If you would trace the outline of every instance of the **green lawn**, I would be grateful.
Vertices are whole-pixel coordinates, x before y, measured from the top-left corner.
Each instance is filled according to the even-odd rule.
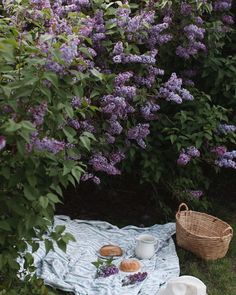
[[[236,295],[236,235],[232,241],[230,245],[230,249],[225,258],[214,261],[207,262],[199,259],[190,253],[177,247],[177,251],[180,261],[181,275],[192,275],[197,277],[203,281],[207,285],[208,289],[208,295]],[[215,211],[215,215],[230,223],[233,227],[236,234],[236,204],[235,204],[222,208],[221,204],[217,204]],[[65,295],[72,293],[59,292],[59,290],[56,294]]]

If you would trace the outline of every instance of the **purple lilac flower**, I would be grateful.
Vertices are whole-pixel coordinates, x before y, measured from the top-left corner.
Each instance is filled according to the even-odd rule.
[[[187,154],[191,157],[200,157],[200,152],[196,147],[192,146],[190,147],[188,147],[186,151]]]
[[[104,96],[102,100],[102,109],[104,113],[106,113],[111,114],[115,119],[115,117],[126,118],[128,113],[130,113],[134,112],[134,109],[126,102],[125,98],[117,96],[109,95],[105,96]]]
[[[113,275],[117,274],[119,271],[119,269],[114,265],[103,265],[99,267],[97,271],[97,277],[101,277],[105,278],[110,276]]]
[[[114,152],[109,155],[110,164],[111,163],[114,165],[124,160],[125,158],[125,157],[124,153],[123,153],[119,151],[118,152]]]
[[[234,18],[230,15],[224,15],[222,16],[222,20],[225,24],[229,25],[233,25],[234,23]]]
[[[214,148],[210,151],[215,153],[219,156],[223,156],[227,151],[227,148],[223,146],[219,146]]]
[[[123,54],[117,55],[113,57],[113,61],[116,63],[124,63],[122,64],[129,63],[135,63],[150,64],[154,64],[156,63],[156,59],[155,56],[157,53],[157,51],[155,55],[151,52],[149,55],[147,54],[138,55],[134,54]]]
[[[119,86],[115,88],[116,95],[119,96],[125,97],[131,99],[136,95],[136,87],[134,86]]]
[[[189,16],[187,15],[191,14],[192,10],[192,6],[191,5],[184,2],[182,2],[181,5],[181,14],[185,16]]]
[[[220,124],[218,128],[221,133],[225,134],[232,133],[236,131],[236,127],[235,125],[221,124]]]
[[[60,49],[62,59],[63,59],[66,64],[70,65],[73,61],[77,55],[77,42],[71,42],[71,44],[67,45],[68,44],[63,44]]]
[[[187,154],[185,152],[181,152],[177,161],[177,164],[183,166],[187,165],[190,161],[191,159],[191,157]]]
[[[230,0],[217,0],[216,2],[215,0],[214,7],[213,5],[215,11],[225,11],[230,10],[230,9],[232,5],[232,1]]]
[[[123,129],[123,128],[120,123],[116,120],[115,120],[112,119],[108,121],[109,125],[109,128],[108,126],[107,131],[110,135],[114,135],[121,134],[121,133]]]
[[[139,124],[134,127],[129,129],[127,134],[127,138],[130,140],[136,140],[137,143],[140,147],[145,148],[146,146],[144,140],[150,133],[149,128],[149,124]]]
[[[115,167],[113,163],[109,163],[108,159],[100,153],[96,154],[94,154],[91,158],[89,162],[89,163],[93,168],[96,171],[106,172],[107,174],[112,175],[116,175],[120,174],[120,171]]]
[[[159,105],[152,102],[148,102],[143,106],[142,106],[140,110],[143,117],[147,120],[153,120],[157,119],[158,116],[154,113],[161,109]]]
[[[236,169],[236,162],[232,160],[224,158],[221,158],[217,160],[216,159],[215,163],[217,166],[227,168],[231,168]]]
[[[176,54],[181,57],[187,59],[188,59],[192,56],[197,54],[200,50],[205,51],[206,51],[206,47],[202,42],[198,41],[204,39],[205,29],[201,28],[194,24],[191,24],[184,27],[184,33],[187,38],[189,42],[187,45],[183,46],[181,46],[181,45],[176,48]]]
[[[96,129],[92,122],[89,120],[83,120],[85,121],[80,121],[80,125],[82,129],[85,129],[83,130],[91,133],[96,133]]]
[[[114,54],[112,55],[118,55],[122,54],[124,50],[123,43],[120,41],[118,41],[115,45],[112,53]]]
[[[96,184],[99,185],[100,183],[100,178],[96,176],[93,175],[95,174],[89,173],[85,173],[81,178],[82,181],[85,182],[91,180]]]
[[[5,137],[1,135],[0,138],[0,150],[4,149],[6,145],[6,138]]]
[[[81,124],[80,123],[77,119],[68,119],[67,122],[68,126],[69,126],[75,129],[75,130],[79,130],[81,128]]]
[[[37,139],[35,140],[34,145],[35,149],[39,150],[40,151],[45,151],[52,152],[50,153],[56,154],[59,152],[64,150],[66,146],[67,145],[63,142],[56,140],[52,138],[45,137],[45,138],[41,139],[43,140]]]
[[[183,88],[181,88],[182,86],[182,79],[177,77],[176,73],[172,73],[172,74],[169,80],[160,88],[159,93],[160,97],[164,98],[168,101],[172,101],[178,104],[182,104],[182,100],[191,100],[195,99],[193,97],[189,92],[189,91]]]
[[[162,34],[163,31],[169,28],[169,25],[171,21],[171,18],[167,17],[165,17],[163,21],[164,21],[163,23],[152,26],[150,30],[149,31],[148,39],[146,41],[151,49],[154,48],[156,48],[157,45],[161,45],[170,41],[173,37],[171,34]]]
[[[122,27],[123,29],[126,26],[130,18],[129,16],[131,12],[132,11],[128,8],[118,8],[117,11],[117,22],[118,26]]]
[[[81,106],[81,99],[78,97],[76,96],[72,98],[71,102],[71,106],[74,108],[80,108]]]
[[[199,16],[198,15],[195,19],[195,23],[198,25],[203,25],[204,22],[203,19]]]
[[[61,75],[64,75],[65,73],[65,69],[64,65],[58,64],[60,63],[54,62],[49,60],[46,64],[47,65],[45,65],[47,69],[52,71]]]
[[[133,73],[129,71],[130,72],[124,72],[117,75],[115,79],[115,85],[116,87],[121,86],[122,86],[133,77]]]
[[[190,41],[192,41],[196,39],[198,39],[202,40],[204,37],[205,30],[204,28],[200,28],[197,26],[193,24],[191,24],[189,25],[184,27],[184,30],[185,34]]]
[[[231,159],[231,160],[235,158],[236,158],[236,150],[233,150],[229,152],[225,152],[223,156],[223,157],[227,159]]]
[[[44,118],[48,109],[47,106],[47,102],[43,102],[38,106],[32,107],[29,109],[29,113],[30,113],[33,119],[33,123],[35,126],[39,126],[43,124],[44,120]]]
[[[106,132],[105,134],[105,138],[107,142],[107,143],[112,144],[115,142],[115,137],[110,134]]]
[[[122,286],[135,285],[133,284],[139,283],[143,281],[147,278],[147,272],[142,272],[144,273],[139,272],[138,273],[131,275],[127,276],[123,279],[122,280]]]
[[[199,190],[188,190],[187,192],[194,198],[198,199],[203,195],[203,191]]]

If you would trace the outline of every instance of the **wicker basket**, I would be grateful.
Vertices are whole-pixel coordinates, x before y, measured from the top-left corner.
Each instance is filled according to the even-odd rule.
[[[186,204],[182,203],[179,207],[179,209],[176,215],[176,237],[178,246],[183,248],[192,252],[199,257],[206,260],[213,260],[224,257],[228,251],[229,245],[233,235],[233,230],[231,226],[225,222],[213,216],[207,214],[189,210]],[[185,210],[181,211],[184,206]]]

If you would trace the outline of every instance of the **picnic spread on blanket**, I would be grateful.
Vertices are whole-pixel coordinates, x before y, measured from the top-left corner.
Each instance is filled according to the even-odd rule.
[[[72,220],[67,215],[55,216],[53,225],[49,230],[47,237],[59,226],[64,226],[66,232],[74,235],[75,241],[69,241],[65,253],[54,242],[54,249],[47,253],[43,241],[41,241],[39,249],[32,253],[36,270],[36,275],[44,280],[44,283],[52,287],[79,295],[189,295],[193,294],[206,295],[206,285],[198,279],[190,276],[180,276],[179,262],[172,237],[176,232],[176,240],[178,245],[205,260],[212,260],[224,257],[228,250],[233,234],[233,229],[229,224],[213,216],[203,213],[189,210],[187,205],[183,203],[176,214],[176,223],[169,223],[161,225],[156,224],[149,227],[138,227],[131,225],[121,228],[104,221]]]
[[[162,225],[154,225],[150,227],[142,228],[130,225],[123,228],[119,228],[106,222],[98,221],[72,220],[66,216],[55,216],[52,231],[58,225],[64,225],[67,232],[72,233],[77,242],[69,242],[66,252],[62,252],[55,244],[54,251],[50,250],[47,255],[43,241],[40,245],[40,248],[32,255],[34,256],[37,276],[42,278],[47,285],[66,291],[72,292],[76,295],[155,295],[163,284],[173,277],[178,277],[180,272],[179,267],[179,262],[174,243],[171,237],[175,232],[175,223],[169,223]],[[144,257],[138,259],[137,254]]]

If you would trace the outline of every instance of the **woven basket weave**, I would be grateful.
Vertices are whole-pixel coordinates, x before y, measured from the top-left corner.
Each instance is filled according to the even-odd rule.
[[[224,257],[228,251],[229,245],[233,235],[233,230],[231,226],[225,222],[213,216],[207,214],[189,210],[187,205],[183,202],[179,207],[178,211],[176,215],[176,237],[178,246],[190,251],[199,257],[206,260],[213,260]],[[185,210],[181,211],[184,206]]]

